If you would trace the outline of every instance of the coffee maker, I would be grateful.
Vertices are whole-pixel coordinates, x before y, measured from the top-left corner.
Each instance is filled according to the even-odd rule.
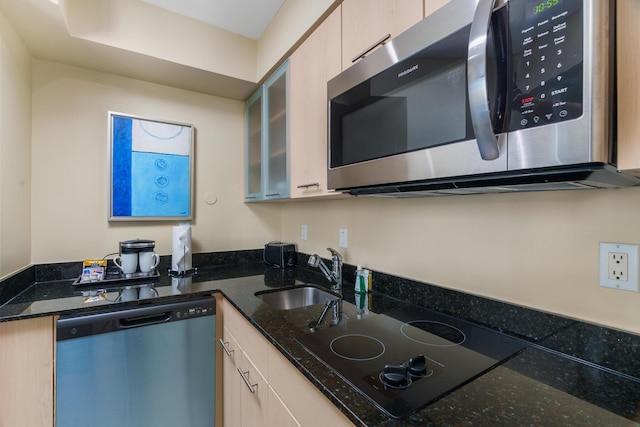
[[[121,241],[119,245],[119,254],[114,260],[114,264],[121,270],[121,274],[126,278],[140,277],[144,277],[153,275],[159,262],[159,256],[154,251],[155,245],[155,241],[151,240],[136,239],[134,240]]]

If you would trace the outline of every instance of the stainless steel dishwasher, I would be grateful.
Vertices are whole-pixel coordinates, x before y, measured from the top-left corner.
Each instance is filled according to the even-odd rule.
[[[124,308],[110,311],[61,317],[57,323],[56,378],[56,427],[87,426],[98,427],[129,426],[133,427],[184,426],[196,427],[213,426],[215,418],[215,298],[206,297]]]

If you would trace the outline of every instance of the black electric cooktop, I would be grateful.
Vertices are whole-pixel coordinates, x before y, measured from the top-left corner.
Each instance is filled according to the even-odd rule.
[[[385,314],[369,315],[362,319],[345,319],[338,325],[321,329],[298,338],[303,347],[357,389],[385,413],[395,418],[401,418],[427,405],[447,393],[468,382],[522,350],[526,346],[523,342],[491,330],[454,318],[424,309],[412,307]]]

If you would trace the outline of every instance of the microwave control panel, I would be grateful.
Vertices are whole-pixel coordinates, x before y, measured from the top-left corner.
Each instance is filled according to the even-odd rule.
[[[583,24],[582,0],[526,0],[509,2],[509,19],[513,74],[509,131],[531,128],[569,120],[581,117],[583,110]]]

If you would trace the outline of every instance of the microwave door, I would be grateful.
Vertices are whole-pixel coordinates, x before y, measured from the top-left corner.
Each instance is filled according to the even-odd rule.
[[[505,37],[506,4],[492,13],[485,24],[484,60],[475,67],[482,67],[485,125],[474,125],[470,109],[479,102],[470,100],[471,88],[468,81],[469,49],[473,12],[461,22],[457,7],[461,3],[454,1],[424,20],[418,25],[330,81],[328,85],[329,117],[328,188],[339,190],[441,179],[507,171],[507,155],[500,150],[506,137],[503,128],[506,99],[508,93]],[[493,160],[483,160],[475,134],[491,134],[499,155]],[[377,68],[380,57],[392,52],[405,52],[423,40],[431,40],[427,45],[382,69]],[[433,37],[434,28],[445,27],[439,31],[447,36]]]

